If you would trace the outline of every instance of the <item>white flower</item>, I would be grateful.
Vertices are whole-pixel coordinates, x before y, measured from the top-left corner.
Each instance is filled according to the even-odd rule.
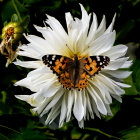
[[[76,118],[78,122],[80,127],[84,127],[84,120],[91,118],[94,119],[94,113],[100,118],[101,115],[110,115],[112,114],[109,106],[112,102],[112,97],[121,102],[121,95],[125,93],[122,88],[129,87],[131,86],[122,83],[122,79],[128,77],[131,72],[120,70],[118,69],[123,68],[128,68],[132,62],[128,61],[128,57],[124,57],[127,50],[127,46],[123,45],[119,45],[113,46],[115,39],[115,31],[112,31],[113,26],[115,18],[113,18],[112,22],[106,30],[106,21],[104,15],[99,27],[95,13],[89,14],[89,16],[81,4],[82,18],[80,19],[72,17],[70,13],[66,13],[67,33],[57,19],[48,15],[47,14],[48,20],[47,18],[46,22],[49,27],[41,27],[35,26],[36,30],[42,33],[43,38],[37,36],[31,35],[25,36],[30,43],[26,45],[22,45],[20,48],[19,55],[29,57],[35,59],[34,61],[22,61],[18,60],[14,63],[17,65],[28,68],[33,68],[34,70],[28,73],[27,77],[17,82],[16,85],[25,86],[35,93],[31,95],[16,95],[17,98],[27,102],[34,107],[33,110],[41,117],[45,124],[55,127],[61,127],[65,121],[66,123],[71,119],[72,115]],[[89,77],[87,88],[79,91],[77,89],[73,88],[70,90],[65,89],[60,83],[57,79],[56,74],[53,74],[51,70],[47,66],[43,64],[42,60],[42,56],[47,54],[63,55],[72,58],[76,53],[79,57],[90,56],[95,56],[99,55],[104,56],[108,56],[110,59],[110,63],[102,69],[100,73],[95,75],[92,80]],[[90,20],[92,15],[92,21]]]

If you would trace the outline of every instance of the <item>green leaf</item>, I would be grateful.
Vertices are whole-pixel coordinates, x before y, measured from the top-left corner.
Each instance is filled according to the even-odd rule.
[[[2,97],[2,99],[0,101],[4,103],[5,103],[6,99],[6,92],[5,91],[1,91]]]
[[[11,18],[11,22],[19,22],[19,20],[17,14],[13,14]]]
[[[34,122],[28,121],[28,124],[26,128],[22,128],[21,130],[21,134],[19,135],[16,134],[15,136],[14,134],[12,139],[15,140],[46,140],[47,137],[46,137],[45,133],[37,130],[35,130],[35,126],[36,127]]]
[[[140,81],[139,83],[140,79],[140,60],[136,60],[133,65],[132,67],[133,69],[133,75],[132,73],[134,83],[136,87],[137,91],[139,91],[140,93]]]
[[[125,140],[140,140],[140,127],[139,127],[134,126],[130,128],[122,131],[120,132],[121,136],[122,139]]]
[[[81,137],[82,133],[78,132],[76,128],[74,128],[71,132],[71,138],[74,139],[79,139]]]
[[[8,23],[11,19],[11,16],[16,13],[16,12],[13,6],[12,1],[8,1],[2,8],[1,10],[3,11],[1,12],[2,20],[3,22],[8,21]]]
[[[45,134],[40,132],[40,131],[30,129],[27,129],[23,130],[23,131],[22,135],[13,135],[15,136],[11,139],[16,140],[46,140],[46,135]]]
[[[30,21],[30,16],[28,15],[24,17],[22,22],[21,25],[22,26],[26,29],[27,28]]]
[[[24,5],[25,4],[23,4],[18,0],[14,0],[17,7],[21,14],[22,13],[24,14],[29,11],[28,10]]]
[[[8,23],[6,20],[3,25],[6,26]]]
[[[131,87],[129,88],[125,88],[125,94],[128,95],[138,95],[138,92],[135,85],[133,81],[132,75],[131,74],[128,78],[124,79],[124,82],[129,85],[131,85]]]

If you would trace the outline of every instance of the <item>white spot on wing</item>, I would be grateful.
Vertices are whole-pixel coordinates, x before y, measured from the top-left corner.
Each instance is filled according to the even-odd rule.
[[[52,60],[55,60],[56,55],[53,55],[52,58]]]
[[[52,64],[52,61],[48,62],[51,64]]]

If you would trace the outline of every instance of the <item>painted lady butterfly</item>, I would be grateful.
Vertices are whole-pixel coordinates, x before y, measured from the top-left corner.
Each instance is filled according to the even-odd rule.
[[[58,55],[44,55],[42,58],[44,64],[48,66],[58,77],[59,82],[64,86],[62,87],[69,89],[74,88],[78,88],[76,89],[81,90],[87,87],[88,82],[87,80],[88,78],[92,78],[95,74],[97,74],[102,70],[100,69],[105,67],[103,66],[107,66],[110,60],[110,58],[106,56],[93,56],[85,57],[80,59],[79,60],[77,55],[75,55],[73,59],[64,56]]]

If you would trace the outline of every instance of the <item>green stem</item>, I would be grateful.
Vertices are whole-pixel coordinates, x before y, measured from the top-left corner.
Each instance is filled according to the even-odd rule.
[[[22,22],[22,19],[19,12],[14,0],[12,0],[13,5],[16,11],[19,18],[20,22]]]
[[[122,139],[111,135],[104,132],[98,129],[92,128],[84,128],[84,129],[97,132],[110,138],[113,138],[118,140],[122,140]]]
[[[0,136],[1,139],[2,137],[7,140],[11,140],[9,138],[4,135],[0,133],[1,138]]]
[[[19,134],[23,134],[13,129],[6,126],[0,125],[0,127],[2,127],[12,131]]]

